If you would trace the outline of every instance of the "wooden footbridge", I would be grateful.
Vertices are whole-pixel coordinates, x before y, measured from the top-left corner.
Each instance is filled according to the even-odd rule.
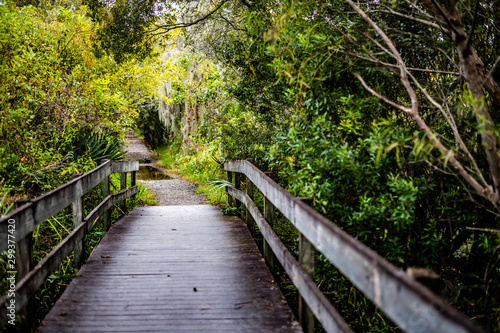
[[[107,161],[97,168],[42,196],[26,203],[0,219],[0,252],[7,250],[12,269],[17,279],[0,303],[0,328],[13,330],[13,317],[18,325],[30,319],[25,309],[38,289],[63,260],[73,251],[76,265],[82,265],[84,235],[100,220],[109,231],[93,252],[39,328],[40,332],[286,332],[313,332],[315,320],[319,321],[326,332],[352,332],[347,324],[317,287],[312,279],[315,253],[319,251],[327,258],[401,328],[408,332],[480,332],[471,322],[435,295],[337,227],[310,207],[305,200],[293,197],[248,161],[225,162],[229,180],[235,184],[226,188],[234,204],[246,206],[246,224],[251,228],[258,226],[264,238],[264,260],[241,218],[222,215],[219,209],[209,206],[137,207],[110,228],[109,209],[137,193],[134,176],[139,163]],[[32,233],[34,228],[69,205],[73,207],[74,229],[55,249],[36,265],[32,261]],[[299,323],[295,320],[268,268],[278,260],[300,292]],[[295,259],[278,238],[272,228],[276,208],[299,230],[299,260]],[[103,200],[86,218],[82,217],[81,196],[101,183]],[[113,173],[121,173],[121,187],[119,193],[109,194],[109,176]],[[262,213],[253,201],[255,188],[261,192],[265,201]],[[131,173],[131,187],[127,188],[127,173]],[[245,182],[246,193],[239,190]]]

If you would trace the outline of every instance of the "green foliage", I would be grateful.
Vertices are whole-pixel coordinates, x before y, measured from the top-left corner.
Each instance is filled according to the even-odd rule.
[[[100,25],[95,39],[95,43],[100,46],[95,49],[97,55],[101,55],[105,51],[110,55],[119,63],[134,59],[143,60],[156,52],[155,43],[161,42],[164,38],[153,39],[148,36],[148,31],[155,31],[153,24],[161,19],[165,22],[173,19],[171,4],[160,1],[153,1],[141,0],[137,1],[121,0],[109,2],[94,0],[86,0],[82,1],[88,8],[88,15]],[[161,35],[169,35],[165,33]]]
[[[5,189],[2,188],[0,191],[0,198],[1,196],[0,203],[0,216],[2,216],[8,214],[12,209],[14,205],[14,203],[9,203],[6,201],[8,194],[9,191]],[[2,184],[3,183],[0,183],[0,187]]]
[[[126,152],[122,150],[123,146],[122,142],[115,136],[104,133],[94,132],[88,129],[80,132],[73,142],[71,148],[75,158],[82,156],[89,158],[93,161],[95,161],[99,164],[101,160],[107,159],[112,160],[122,160]]]
[[[217,205],[225,205],[227,202],[227,196],[223,187],[211,185],[210,182],[225,178],[224,172],[221,167],[220,158],[220,152],[217,151],[217,145],[201,146],[196,150],[188,154],[181,153],[180,145],[174,143],[157,150],[162,166],[175,172],[179,173],[186,179],[199,185],[197,193],[206,195],[207,203]]]

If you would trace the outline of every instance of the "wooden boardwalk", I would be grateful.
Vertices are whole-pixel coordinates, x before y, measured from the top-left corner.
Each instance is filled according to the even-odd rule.
[[[245,224],[237,217],[222,215],[219,209],[210,205],[186,206],[141,207],[135,209],[112,227],[73,281],[38,329],[42,332],[252,332],[300,332],[301,328],[294,319],[289,308],[263,260]]]

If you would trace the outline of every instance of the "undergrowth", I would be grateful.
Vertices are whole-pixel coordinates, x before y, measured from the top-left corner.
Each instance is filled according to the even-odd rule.
[[[208,182],[226,178],[225,173],[222,167],[218,151],[214,144],[206,145],[201,145],[189,153],[183,153],[180,144],[176,143],[172,143],[156,150],[161,166],[172,172],[180,174],[184,179],[189,181],[198,185],[196,193],[201,194],[206,196],[206,203],[214,205],[223,206],[227,206],[227,196],[224,188],[217,186],[213,186]]]

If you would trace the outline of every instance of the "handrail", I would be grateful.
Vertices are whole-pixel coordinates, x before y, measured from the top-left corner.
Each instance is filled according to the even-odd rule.
[[[136,172],[139,168],[139,161],[114,161],[106,160],[96,168],[82,175],[77,177],[53,190],[30,201],[0,219],[0,252],[13,248],[12,244],[15,243],[16,280],[15,291],[15,304],[17,314],[23,309],[47,278],[70,253],[75,250],[75,267],[79,267],[82,263],[83,245],[84,237],[94,224],[101,216],[105,216],[104,227],[109,228],[108,221],[109,209],[116,204],[124,201],[138,192],[138,187],[135,183]],[[34,267],[30,267],[33,260],[32,253],[33,249],[31,239],[35,227],[39,225],[71,204],[73,208],[74,230]],[[99,184],[103,185],[103,201],[82,221],[82,196]],[[108,195],[108,187],[109,177],[113,173],[121,173],[121,187],[118,193]],[[0,329],[12,318],[7,317],[8,298],[13,298],[4,296],[0,303]],[[131,172],[131,187],[126,189],[126,176],[127,172]]]
[[[15,236],[16,242],[22,239],[34,230],[35,228],[85,194],[101,182],[112,173],[124,173],[138,170],[138,161],[115,161],[107,160],[96,168],[60,186],[59,187],[36,198],[0,218],[0,253],[8,249],[8,221],[12,219],[16,221]]]
[[[402,329],[407,332],[481,332],[467,318],[413,279],[363,244],[357,241],[326,218],[282,188],[248,161],[228,161],[223,164],[226,171],[244,174],[251,183],[259,189],[263,196],[283,214],[313,246],[327,258],[347,278],[382,310]],[[277,245],[274,233],[269,231],[271,227],[265,222],[249,197],[244,193],[238,190],[239,184],[235,187],[228,187],[228,194],[245,204],[248,211],[257,223],[265,239],[313,312],[328,332],[342,331],[349,333],[350,329],[341,328],[335,311],[329,310],[330,315],[336,318],[325,320],[324,307],[314,304],[322,301],[305,289],[299,280],[305,277],[301,274],[297,274],[295,266],[283,253],[283,246]],[[293,269],[286,269],[292,265]],[[337,323],[337,327],[331,323]]]

